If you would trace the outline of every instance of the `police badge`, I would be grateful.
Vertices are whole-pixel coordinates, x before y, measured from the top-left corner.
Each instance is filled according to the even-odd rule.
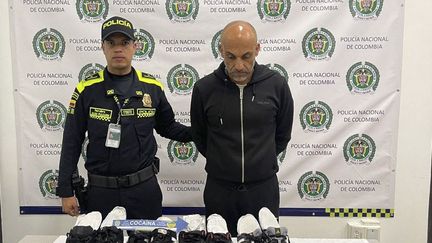
[[[152,103],[151,96],[149,94],[145,93],[143,96],[142,103],[143,101],[143,106],[146,107],[152,107]]]

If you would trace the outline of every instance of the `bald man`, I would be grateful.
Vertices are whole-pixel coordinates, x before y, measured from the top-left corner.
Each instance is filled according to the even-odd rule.
[[[278,170],[277,155],[285,149],[291,137],[293,114],[293,100],[286,80],[279,74],[263,65],[257,64],[255,60],[260,50],[255,29],[250,23],[243,21],[235,21],[227,24],[222,33],[220,51],[224,60],[217,69],[197,82],[194,87],[191,105],[191,119],[194,141],[201,154],[206,157],[206,166],[207,178],[204,194],[204,200],[207,216],[216,213],[225,218],[231,235],[237,235],[237,222],[240,216],[250,213],[258,218],[258,212],[263,207],[268,207],[277,218],[279,214],[279,193],[278,180],[276,174]]]

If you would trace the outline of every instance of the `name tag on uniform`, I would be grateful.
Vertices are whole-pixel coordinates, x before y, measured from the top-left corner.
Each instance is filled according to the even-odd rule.
[[[121,135],[121,126],[120,124],[110,123],[108,127],[107,135],[105,145],[107,147],[115,148],[119,148]]]

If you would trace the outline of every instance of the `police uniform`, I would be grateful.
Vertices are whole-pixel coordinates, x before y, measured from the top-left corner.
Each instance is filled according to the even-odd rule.
[[[162,84],[150,75],[143,73],[132,68],[133,76],[132,86],[122,100],[114,88],[113,83],[106,69],[81,82],[76,86],[70,102],[65,126],[59,172],[59,185],[57,189],[58,197],[69,197],[74,196],[71,183],[72,174],[76,167],[80,154],[86,131],[88,135],[87,159],[85,163],[89,178],[88,195],[88,211],[100,211],[104,217],[114,206],[125,206],[128,218],[139,218],[154,219],[161,215],[162,194],[156,177],[158,160],[155,156],[157,149],[157,145],[153,132],[154,128],[161,136],[183,142],[191,141],[190,128],[175,122],[173,111],[163,91]],[[118,148],[106,146],[109,124],[117,124],[121,126],[121,130]]]

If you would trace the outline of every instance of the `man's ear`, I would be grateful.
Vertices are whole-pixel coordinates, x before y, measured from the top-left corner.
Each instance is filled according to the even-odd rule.
[[[224,52],[222,44],[219,44],[218,47],[220,53],[223,58],[224,58]]]
[[[133,47],[135,50],[136,51],[138,47],[137,41],[135,40],[134,39],[133,46]]]
[[[257,56],[260,51],[260,43],[257,43],[256,48],[256,52],[255,56]]]

